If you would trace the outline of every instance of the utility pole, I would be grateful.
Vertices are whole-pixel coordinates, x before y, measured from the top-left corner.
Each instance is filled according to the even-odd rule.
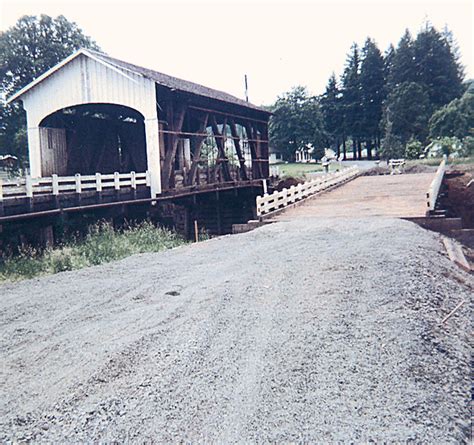
[[[247,74],[244,75],[245,90],[245,94],[246,102],[248,102],[249,101],[248,96],[248,87]]]

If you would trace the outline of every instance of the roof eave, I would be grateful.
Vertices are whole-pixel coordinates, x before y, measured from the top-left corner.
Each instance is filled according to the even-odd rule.
[[[15,93],[10,97],[6,100],[6,104],[10,104],[12,102],[16,100],[45,79],[81,54],[87,54],[87,51],[84,49],[80,49],[75,52],[48,70],[37,78]]]

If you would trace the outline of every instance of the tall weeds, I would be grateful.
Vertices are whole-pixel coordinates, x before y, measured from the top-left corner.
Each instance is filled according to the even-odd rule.
[[[156,252],[176,247],[187,242],[175,232],[154,225],[150,220],[135,224],[130,224],[121,229],[115,229],[110,223],[100,222],[89,227],[87,234],[84,238],[73,237],[68,241],[56,247],[40,250],[30,246],[22,246],[17,253],[3,256],[0,260],[0,281],[7,280],[15,280],[83,268],[88,266],[97,265],[124,258],[134,254],[149,252]]]

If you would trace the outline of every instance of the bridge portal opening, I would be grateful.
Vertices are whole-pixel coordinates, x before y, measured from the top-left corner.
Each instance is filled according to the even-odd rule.
[[[78,173],[85,175],[90,175],[99,172],[105,174],[116,172],[126,173],[131,171],[142,172],[147,171],[146,144],[144,118],[142,114],[131,108],[124,106],[112,104],[85,104],[65,108],[57,111],[43,119],[40,125],[41,171],[42,177],[54,174],[62,175],[72,175]]]

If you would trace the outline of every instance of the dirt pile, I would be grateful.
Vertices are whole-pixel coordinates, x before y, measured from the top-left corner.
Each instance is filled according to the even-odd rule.
[[[463,227],[467,228],[474,229],[474,186],[473,173],[469,171],[457,170],[449,171],[446,175],[445,181],[447,189],[447,196],[443,203],[443,207],[449,212],[450,216],[462,217]]]

